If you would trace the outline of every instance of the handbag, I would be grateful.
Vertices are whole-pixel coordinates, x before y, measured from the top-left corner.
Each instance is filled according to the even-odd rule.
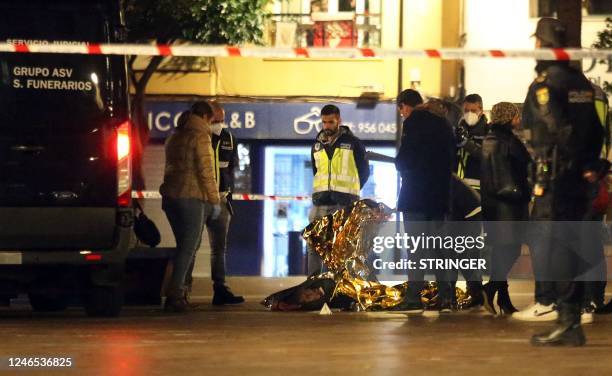
[[[153,248],[157,246],[161,241],[161,235],[157,227],[153,221],[146,216],[141,206],[136,199],[134,200],[135,206],[136,211],[139,212],[135,215],[134,224],[134,231],[138,239],[143,243]]]
[[[506,145],[501,142],[495,137],[488,137],[483,144],[483,168],[481,180],[486,186],[487,193],[499,199],[509,201],[518,201],[522,200],[524,193],[519,186],[513,173]]]

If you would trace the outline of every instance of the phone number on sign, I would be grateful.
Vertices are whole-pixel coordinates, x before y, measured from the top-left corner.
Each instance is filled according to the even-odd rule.
[[[65,368],[73,366],[73,359],[70,357],[8,357],[8,368],[40,368],[63,367]]]
[[[360,133],[390,133],[395,134],[396,130],[396,125],[392,123],[360,123],[355,126],[354,124],[351,128],[353,131],[356,130]]]

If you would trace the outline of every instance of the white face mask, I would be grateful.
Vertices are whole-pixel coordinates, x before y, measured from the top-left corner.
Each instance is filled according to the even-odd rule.
[[[212,123],[211,126],[212,132],[217,135],[220,135],[223,128],[224,123],[220,122],[216,123]]]
[[[464,119],[466,123],[470,126],[473,126],[477,124],[480,116],[477,114],[472,112],[468,112],[464,114]]]

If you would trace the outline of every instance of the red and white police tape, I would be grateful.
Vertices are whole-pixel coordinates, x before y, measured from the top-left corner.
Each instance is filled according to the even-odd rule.
[[[428,49],[371,48],[289,48],[250,46],[189,45],[115,44],[63,44],[59,41],[45,41],[45,43],[0,43],[0,52],[17,53],[44,53],[67,54],[106,55],[176,56],[203,57],[245,57],[268,58],[335,58],[350,59],[373,58],[433,58],[445,60],[480,58],[530,58],[540,60],[578,60],[587,58],[604,59],[612,59],[612,49],[578,49],[574,48],[538,49],[519,49],[499,50],[450,48]]]
[[[310,196],[284,196],[274,195],[252,194],[247,194],[235,193],[231,195],[233,200],[256,201],[266,200],[277,201],[304,201],[312,199]],[[156,191],[132,191],[132,198],[143,199],[161,199],[162,197],[160,193]]]

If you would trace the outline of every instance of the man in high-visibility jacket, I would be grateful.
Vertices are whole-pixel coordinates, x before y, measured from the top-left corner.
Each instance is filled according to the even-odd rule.
[[[360,140],[351,131],[347,126],[341,125],[340,109],[334,105],[325,105],[321,111],[322,129],[317,136],[311,151],[312,166],[314,175],[312,200],[313,204],[309,216],[311,222],[344,207],[359,199],[361,188],[365,185],[370,173],[364,146]],[[322,266],[320,257],[310,249],[308,255],[308,273],[312,274],[321,270]]]
[[[455,131],[458,144],[456,175],[471,187],[479,191],[480,189],[480,168],[482,143],[488,131],[488,120],[483,111],[483,101],[481,96],[477,94],[471,94],[466,96],[463,104],[463,110],[464,114],[462,118],[456,126]]]

